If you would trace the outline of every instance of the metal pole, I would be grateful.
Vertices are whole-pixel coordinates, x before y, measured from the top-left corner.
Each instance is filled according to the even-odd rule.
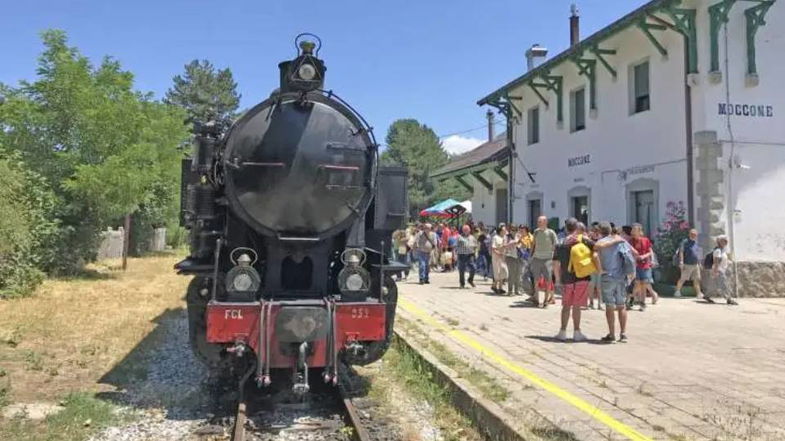
[[[127,258],[129,249],[130,241],[131,218],[131,214],[127,214],[124,219],[124,234],[122,256],[122,269],[124,272],[127,268]]]

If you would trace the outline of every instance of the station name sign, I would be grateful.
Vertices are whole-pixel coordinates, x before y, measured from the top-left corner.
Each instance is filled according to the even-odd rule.
[[[591,157],[590,153],[585,155],[579,156],[578,157],[568,158],[568,167],[573,167],[588,164],[592,163],[591,162]]]
[[[747,117],[770,118],[774,117],[774,106],[770,105],[735,104],[729,103],[718,103],[718,115],[740,116]]]

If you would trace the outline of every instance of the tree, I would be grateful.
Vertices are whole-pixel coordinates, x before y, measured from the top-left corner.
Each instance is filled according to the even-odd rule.
[[[441,199],[452,198],[461,199],[466,196],[466,191],[449,182],[437,183],[429,175],[449,161],[449,156],[442,146],[438,137],[432,129],[414,119],[401,119],[396,121],[390,126],[386,138],[387,149],[382,153],[382,163],[388,165],[398,165],[406,167],[409,173],[408,188],[410,216],[417,217],[421,209],[426,208]]]
[[[151,95],[133,90],[133,74],[123,70],[117,61],[107,57],[96,67],[74,47],[68,46],[65,32],[50,29],[42,34],[45,49],[39,58],[37,77],[34,82],[22,82],[18,88],[1,87],[7,100],[0,108],[0,141],[8,150],[18,152],[22,161],[33,171],[44,177],[59,200],[53,214],[62,226],[57,240],[48,245],[58,257],[44,267],[48,272],[71,273],[95,256],[99,232],[122,216],[137,211],[143,203],[173,204],[176,198],[156,198],[162,185],[176,193],[181,153],[177,148],[189,135],[183,121],[186,114],[178,108],[154,101]]]
[[[173,86],[166,93],[165,102],[182,108],[186,111],[190,122],[200,122],[204,123],[213,120],[227,127],[233,118],[239,105],[240,97],[236,90],[237,85],[229,68],[218,70],[207,60],[194,60],[185,66],[185,74],[173,77]]]

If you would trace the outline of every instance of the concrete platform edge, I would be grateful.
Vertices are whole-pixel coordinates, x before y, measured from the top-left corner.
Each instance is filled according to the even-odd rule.
[[[477,430],[488,440],[497,441],[529,441],[537,439],[537,437],[517,430],[512,426],[513,417],[509,415],[498,405],[482,397],[478,390],[459,376],[457,372],[440,362],[435,356],[425,349],[403,331],[396,329],[395,336],[399,343],[408,348],[430,367],[434,381],[450,389],[452,405],[472,422]]]

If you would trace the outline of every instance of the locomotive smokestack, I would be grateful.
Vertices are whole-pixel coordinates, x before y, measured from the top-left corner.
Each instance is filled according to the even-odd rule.
[[[580,18],[578,9],[576,4],[573,3],[571,6],[570,29],[570,45],[574,46],[580,43]]]

